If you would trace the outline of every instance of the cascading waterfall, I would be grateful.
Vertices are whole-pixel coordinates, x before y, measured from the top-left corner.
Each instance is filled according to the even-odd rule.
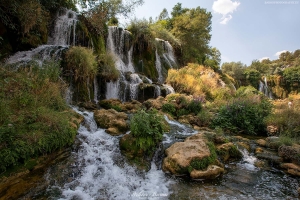
[[[158,83],[163,83],[163,79],[162,72],[161,63],[160,56],[158,54],[157,48],[155,52],[156,58],[155,64],[158,74]]]
[[[61,59],[62,54],[71,44],[71,34],[73,39],[73,46],[75,43],[75,37],[76,39],[75,31],[77,20],[77,14],[73,11],[66,9],[62,8],[59,12],[55,24],[55,29],[51,36],[48,36],[48,45],[42,45],[30,51],[24,51],[18,52],[9,58],[6,63],[9,64],[17,64],[17,68],[18,67],[23,64],[27,64],[30,62],[34,61],[40,66],[46,61],[53,60],[57,60]]]
[[[54,29],[52,33],[48,38],[48,44],[53,45],[75,45],[75,41],[76,37],[75,33],[77,21],[77,13],[71,10],[65,9],[66,8],[61,8],[59,12],[57,13],[57,17],[55,23]]]
[[[268,78],[264,77],[264,82],[260,81],[259,82],[259,91],[261,92],[266,96],[271,99],[273,99],[273,95],[269,88],[268,89],[267,79]]]
[[[175,93],[174,88],[172,86],[165,84],[163,84],[163,86],[166,90],[168,95],[169,94]]]
[[[173,68],[177,68],[177,64],[176,59],[174,53],[173,47],[171,45],[168,41],[164,41],[164,43],[165,51],[166,51],[163,55],[167,62],[168,62],[169,66]]]
[[[154,98],[157,97],[161,96],[161,88],[157,85],[155,85],[155,94]]]
[[[98,90],[99,90],[97,78],[95,75],[93,82],[94,86],[94,101],[97,105],[98,101]]]
[[[116,82],[111,81],[106,83],[106,95],[105,93],[106,99],[118,99],[119,97],[119,86],[120,84],[118,79]]]
[[[131,74],[130,77],[131,82],[130,83],[130,95],[131,99],[136,99],[138,92],[138,90],[139,84],[143,82],[140,77],[136,74]]]
[[[79,128],[78,137],[81,143],[79,151],[76,156],[75,165],[80,168],[81,173],[74,177],[72,181],[63,185],[59,188],[61,191],[61,199],[122,199],[136,199],[143,198],[150,199],[155,198],[164,199],[168,199],[169,191],[168,186],[173,182],[167,179],[164,173],[158,169],[153,160],[150,171],[146,172],[138,172],[138,170],[126,163],[126,159],[122,156],[119,147],[119,138],[107,134],[104,129],[98,129],[94,120],[92,112],[82,112],[75,108],[74,109],[76,112],[84,116],[86,125]],[[60,187],[56,185],[55,188]]]

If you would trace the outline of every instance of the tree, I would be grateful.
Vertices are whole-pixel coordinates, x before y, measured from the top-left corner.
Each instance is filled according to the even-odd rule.
[[[165,7],[162,12],[160,14],[158,18],[158,20],[164,20],[168,19],[169,15],[167,10]]]
[[[181,41],[183,54],[183,64],[190,63],[188,62],[203,64],[206,56],[209,52],[209,48],[208,44],[211,38],[210,32],[211,30],[211,20],[212,16],[211,13],[206,11],[206,10],[199,7],[192,9],[182,9],[181,4],[177,4],[173,9],[172,14],[172,27],[171,31],[175,37]]]
[[[219,69],[221,60],[221,54],[219,50],[217,48],[213,47],[210,52],[207,56],[207,57],[204,62],[205,65],[210,67],[215,71],[217,71]]]
[[[267,74],[269,71],[269,67],[268,65],[263,63],[264,62],[260,62],[259,60],[253,60],[250,66],[249,67],[249,68],[254,69],[258,71],[262,74]]]
[[[225,73],[229,75],[235,79],[235,80],[240,81],[244,79],[244,72],[246,68],[246,65],[240,62],[240,61],[238,62],[227,62],[223,63],[221,68],[223,73]]]

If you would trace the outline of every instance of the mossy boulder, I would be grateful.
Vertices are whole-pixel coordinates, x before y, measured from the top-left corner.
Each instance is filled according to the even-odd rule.
[[[193,178],[212,178],[217,176],[221,174],[224,170],[216,170],[217,168],[210,165],[215,165],[219,163],[217,160],[215,149],[213,144],[208,142],[207,139],[203,133],[199,133],[197,134],[186,138],[184,142],[177,142],[168,148],[165,152],[167,156],[163,161],[163,170],[171,173],[177,175],[184,175],[189,174]]]
[[[122,112],[117,112],[116,110],[112,109],[104,110],[106,109],[99,109],[101,110],[96,110],[94,113],[94,117],[96,122],[99,127],[107,129],[106,132],[113,135],[118,135],[126,133],[129,129],[129,127],[126,121],[128,118],[127,114]]]
[[[228,142],[230,143],[225,143],[221,145],[217,146],[217,153],[221,160],[224,161],[224,162],[229,160],[230,159],[238,159],[242,158],[242,154],[232,142]]]
[[[190,174],[191,178],[196,179],[213,179],[217,177],[221,174],[224,173],[224,168],[220,167],[216,165],[209,165],[206,170],[197,170],[193,169]]]

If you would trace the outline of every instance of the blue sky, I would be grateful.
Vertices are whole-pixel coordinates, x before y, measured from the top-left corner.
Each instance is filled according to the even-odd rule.
[[[178,2],[182,3],[182,7],[193,8],[199,6],[206,9],[211,12],[213,16],[212,21],[212,36],[210,45],[219,49],[222,55],[222,62],[240,61],[250,66],[252,60],[268,57],[272,60],[277,58],[276,53],[287,50],[294,51],[300,48],[300,0],[296,1],[248,0],[242,0],[238,1],[232,0],[180,0],[154,0],[145,0],[143,6],[137,7],[135,11],[135,16],[140,19],[152,17],[154,20],[165,7],[170,14],[172,9]]]

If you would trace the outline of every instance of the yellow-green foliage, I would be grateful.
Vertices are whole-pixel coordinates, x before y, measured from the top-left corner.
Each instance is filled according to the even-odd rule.
[[[72,46],[66,53],[65,59],[66,65],[67,70],[71,71],[76,82],[77,81],[84,81],[88,78],[93,78],[97,73],[97,65],[96,58],[93,54],[93,53],[92,49],[89,49],[84,47],[76,46]]]
[[[22,164],[31,158],[57,150],[67,145],[71,145],[75,139],[76,131],[75,127],[72,127],[70,122],[73,114],[66,112],[68,108],[62,96],[64,92],[65,87],[64,83],[59,80],[59,66],[50,64],[42,67],[33,67],[17,70],[19,71],[10,71],[0,66],[0,108],[1,112],[0,119],[0,172],[1,172],[14,165]]]
[[[115,64],[115,56],[111,53],[107,53],[105,54],[101,54],[98,59],[99,66],[99,70],[101,77],[107,80],[112,80],[116,81],[119,77],[119,71],[116,69]]]
[[[204,96],[207,98],[227,98],[227,95],[230,94],[230,90],[227,88],[222,88],[219,82],[220,78],[219,74],[215,73],[212,69],[204,67],[205,66],[190,63],[185,67],[178,70],[171,69],[168,73],[167,83],[172,85],[177,92],[182,93],[191,94],[197,96]]]

